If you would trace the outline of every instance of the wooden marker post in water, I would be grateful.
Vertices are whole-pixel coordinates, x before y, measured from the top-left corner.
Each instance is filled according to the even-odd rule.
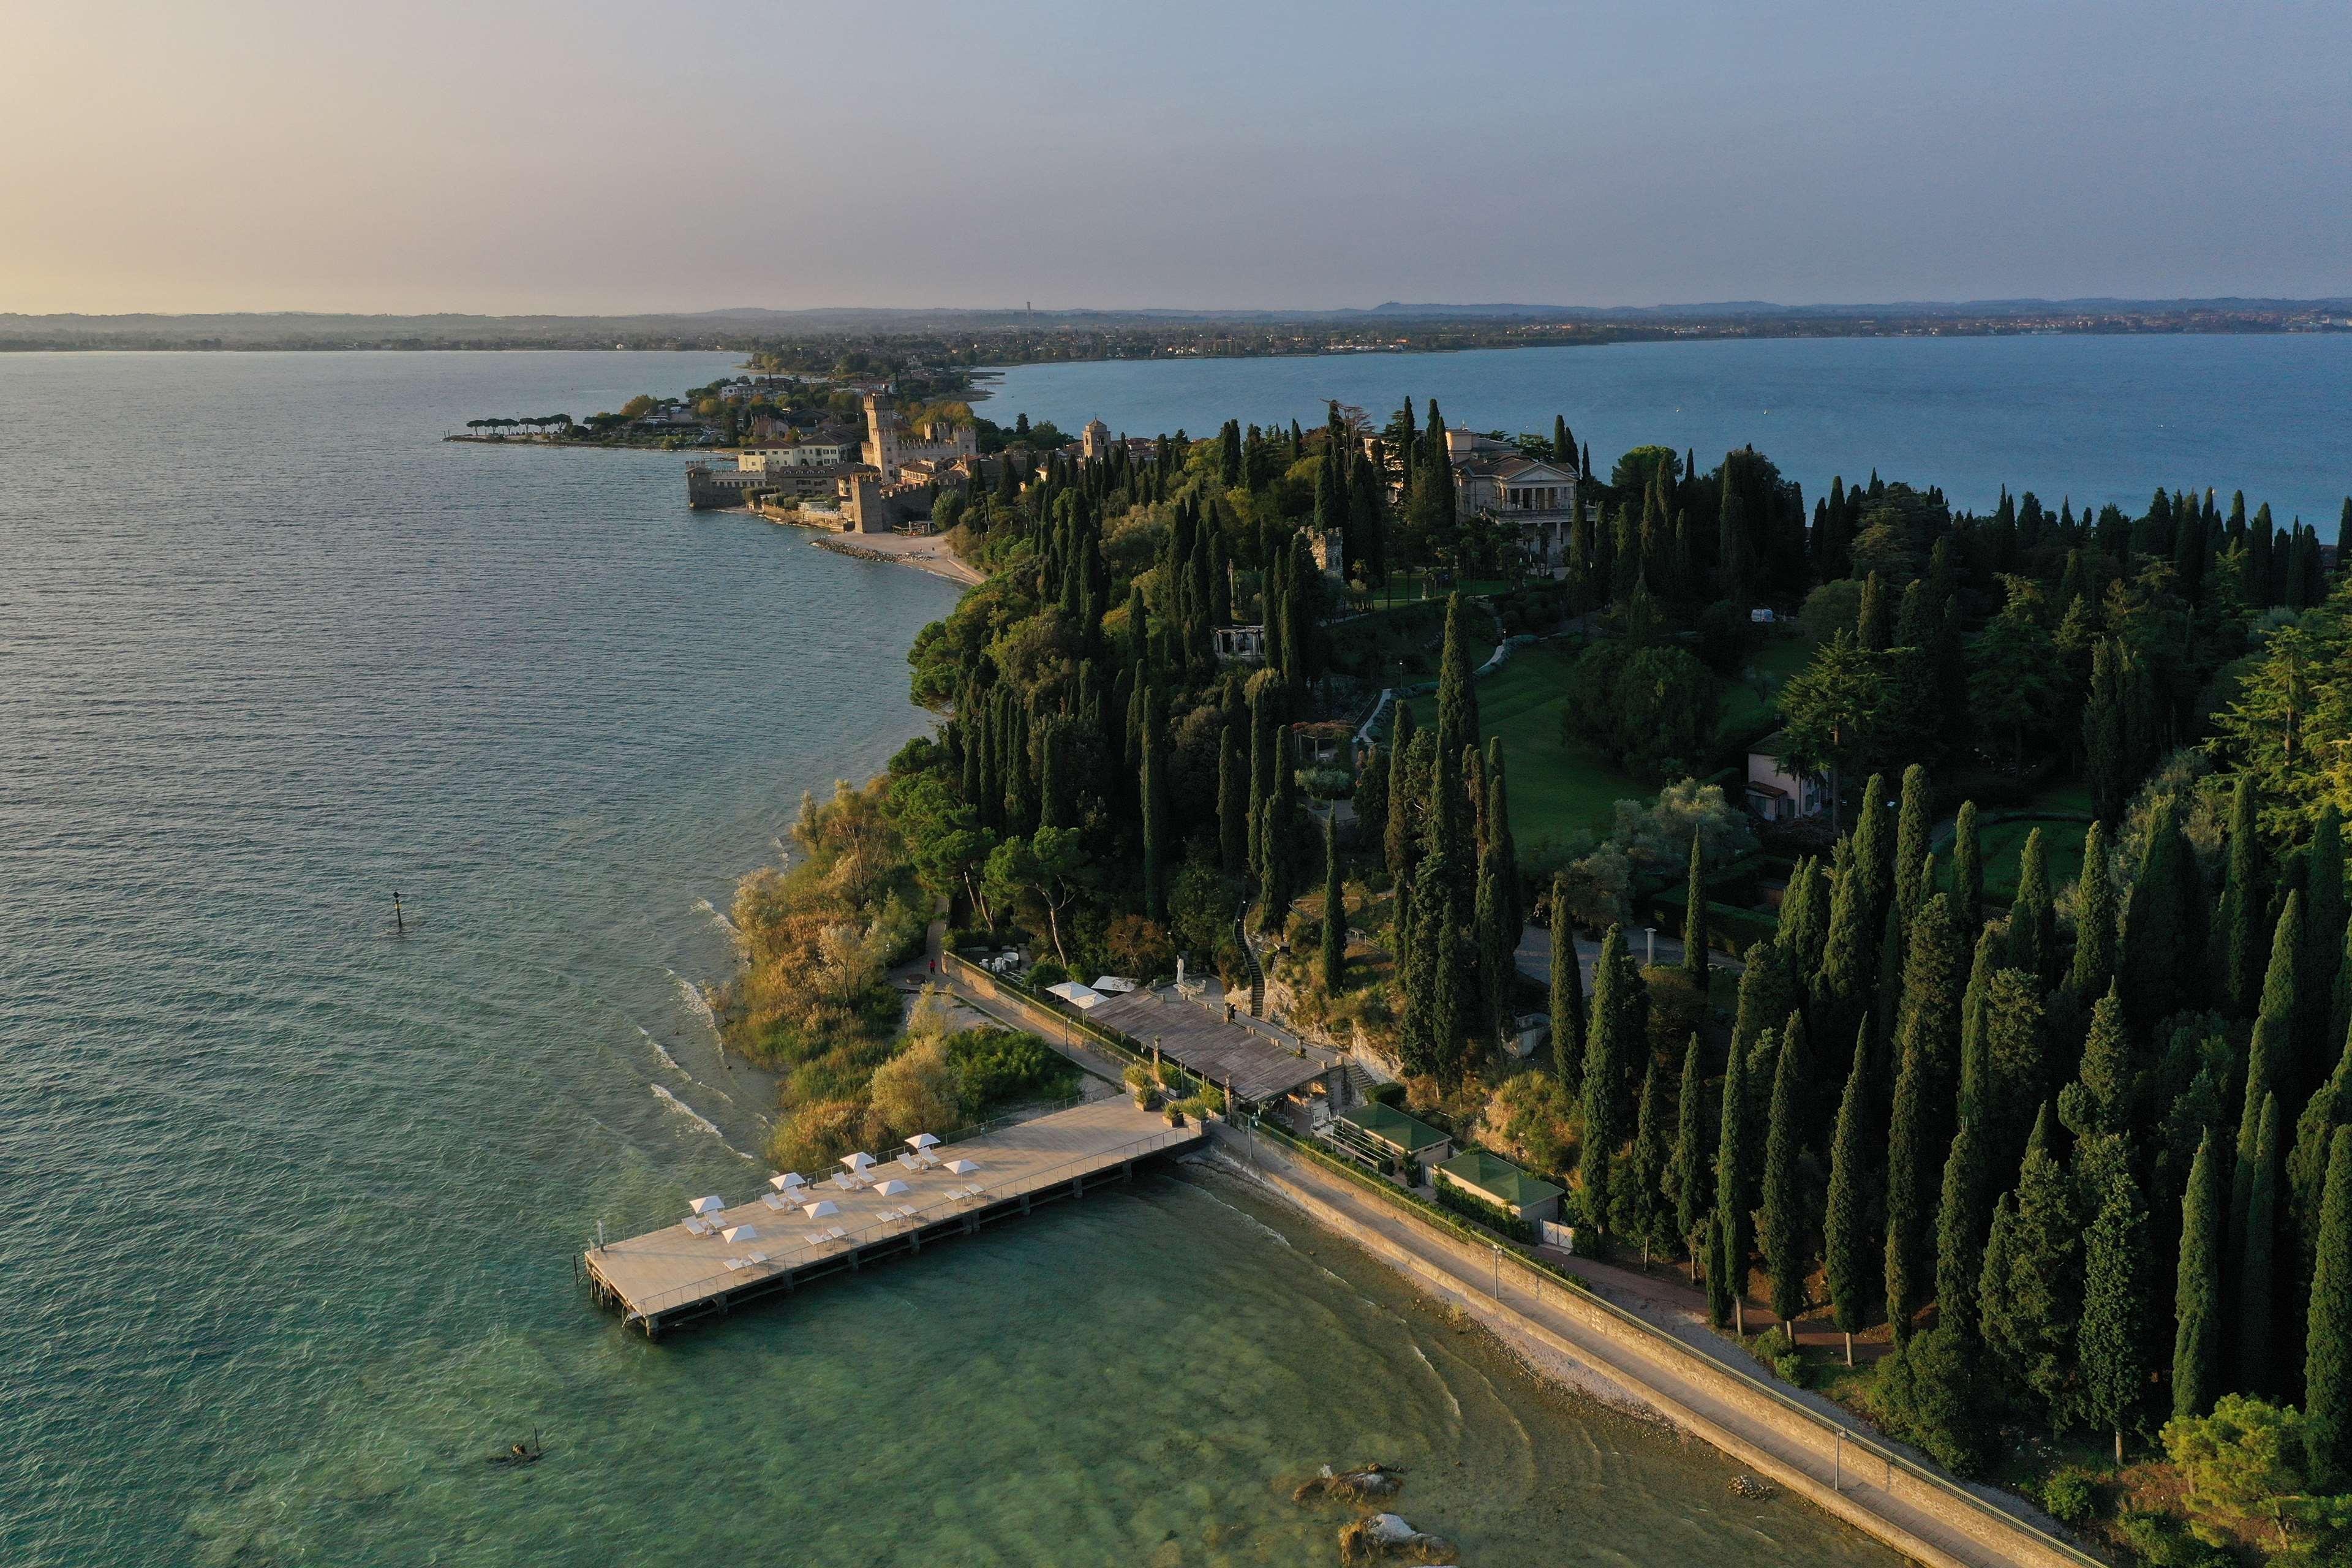
[[[402,910],[400,896],[396,889],[393,895],[394,906],[396,934],[404,934],[404,920]]]

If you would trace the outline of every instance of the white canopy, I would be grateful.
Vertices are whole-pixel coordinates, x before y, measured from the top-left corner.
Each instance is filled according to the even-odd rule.
[[[722,1197],[714,1194],[693,1199],[690,1207],[696,1215],[708,1215],[722,1211],[726,1205]]]
[[[1077,982],[1064,981],[1047,988],[1050,993],[1083,1011],[1101,1005],[1107,998],[1091,987]]]
[[[945,1168],[950,1173],[961,1175],[968,1175],[976,1173],[979,1168],[976,1163],[967,1159],[959,1159],[949,1163]]]
[[[1092,989],[1107,995],[1123,994],[1135,991],[1138,987],[1138,982],[1131,978],[1107,974],[1097,977],[1092,984]]]
[[[853,1171],[861,1172],[876,1163],[873,1156],[864,1152],[857,1152],[840,1158],[839,1163]]]
[[[796,1172],[790,1172],[770,1177],[770,1184],[780,1191],[787,1191],[806,1185],[805,1179]]]
[[[937,1146],[940,1141],[935,1136],[927,1132],[922,1132],[904,1140],[909,1146],[919,1150]]]
[[[897,1196],[908,1193],[910,1189],[906,1182],[897,1179],[891,1179],[879,1184],[875,1189],[877,1194],[884,1196]]]
[[[758,1233],[753,1226],[747,1225],[740,1225],[728,1227],[722,1232],[723,1238],[730,1243],[739,1243],[758,1239]]]
[[[820,1199],[816,1202],[803,1205],[803,1211],[809,1219],[824,1218],[839,1213],[838,1206],[830,1200]]]

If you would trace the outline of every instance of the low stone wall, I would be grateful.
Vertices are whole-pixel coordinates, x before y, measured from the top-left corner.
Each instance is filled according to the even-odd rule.
[[[1342,1181],[1265,1139],[1218,1123],[1213,1125],[1213,1142],[1221,1152],[1321,1223],[1440,1295],[1457,1300],[1508,1337],[1569,1361],[1770,1480],[1921,1563],[1942,1568],[2017,1564],[2023,1568],[2096,1568],[2094,1560],[2003,1511],[1969,1499],[1957,1484],[1917,1474],[1793,1401],[1783,1401],[1653,1326],[1522,1266],[1507,1252],[1500,1265],[1503,1297],[1465,1288],[1465,1280],[1334,1206],[1313,1190],[1320,1183]],[[1397,1204],[1385,1217],[1411,1228],[1419,1245],[1444,1255],[1477,1280],[1493,1278],[1496,1258]],[[1876,1490],[1928,1518],[1967,1543],[1967,1555],[1937,1545],[1874,1506],[1864,1491]],[[1612,1358],[1603,1360],[1509,1302],[1515,1294],[1561,1314],[1605,1346]],[[1675,1387],[1696,1387],[1738,1419],[1768,1434],[1768,1449],[1678,1398]]]

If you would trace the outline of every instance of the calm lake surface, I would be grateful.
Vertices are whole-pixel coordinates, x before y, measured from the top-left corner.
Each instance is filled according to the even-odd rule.
[[[1808,502],[1827,492],[1832,475],[1941,485],[1956,507],[1990,510],[2001,487],[2095,508],[2111,500],[2138,515],[2155,488],[2245,489],[2251,508],[2268,500],[2280,524],[2298,515],[2330,542],[2352,478],[2352,333],[2319,335],[1741,340],[1300,358],[1038,364],[1010,369],[980,410],[1003,425],[1022,411],[1074,433],[1091,416],[1129,435],[1213,434],[1223,421],[1318,424],[1330,399],[1360,405],[1380,425],[1410,395],[1422,417],[1433,396],[1449,424],[1550,436],[1555,416],[1564,416],[1604,477],[1617,455],[1644,442],[1694,450],[1703,470],[1733,447],[1753,444],[1803,486]]]
[[[1892,1563],[1894,1558],[1792,1502],[1742,1503],[1716,1458],[1538,1384],[1361,1258],[1214,1174],[1162,1175],[653,1347],[574,1289],[571,1260],[600,1219],[624,1231],[670,1221],[691,1194],[752,1190],[769,1085],[721,1062],[692,984],[725,973],[732,879],[775,854],[802,790],[868,775],[924,721],[906,701],[905,647],[954,590],[916,572],[830,556],[791,531],[686,510],[677,456],[471,448],[437,440],[468,416],[591,411],[722,374],[726,356],[616,354],[0,356],[0,1563],[320,1563],[1294,1564],[1334,1562],[1337,1517],[1294,1509],[1288,1489],[1318,1463],[1378,1458],[1413,1469],[1402,1510],[1483,1568],[1577,1563]],[[537,1428],[549,1458],[510,1473],[481,1458]]]

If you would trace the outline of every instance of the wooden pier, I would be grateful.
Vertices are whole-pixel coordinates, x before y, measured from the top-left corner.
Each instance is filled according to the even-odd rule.
[[[584,1276],[600,1299],[619,1308],[651,1338],[677,1324],[724,1312],[820,1279],[975,1232],[982,1226],[1130,1175],[1138,1163],[1197,1148],[1205,1134],[1197,1121],[1175,1128],[1122,1096],[1077,1106],[930,1150],[936,1164],[910,1171],[881,1149],[864,1185],[846,1191],[820,1175],[805,1200],[831,1202],[838,1212],[817,1218],[770,1191],[752,1194],[709,1217],[709,1234],[697,1234],[683,1223],[585,1251]],[[879,1183],[903,1181],[905,1193],[883,1195]],[[974,1169],[960,1174],[946,1167],[967,1161]]]

